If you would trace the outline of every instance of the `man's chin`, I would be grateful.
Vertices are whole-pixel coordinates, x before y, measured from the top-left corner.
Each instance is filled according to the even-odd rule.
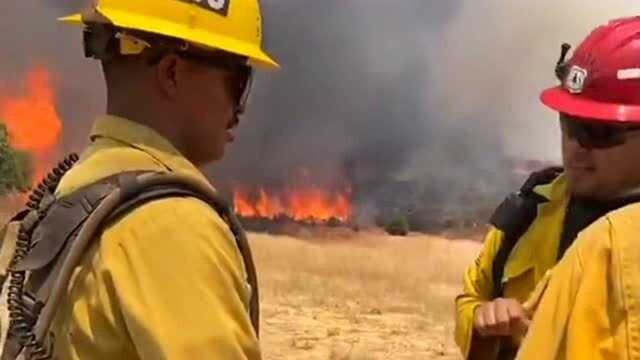
[[[193,156],[188,159],[190,161],[195,165],[199,167],[205,166],[222,160],[225,154],[224,148],[221,149],[214,152],[202,153],[196,156]]]
[[[598,198],[599,194],[598,187],[594,184],[589,183],[583,180],[575,180],[569,179],[568,184],[568,188],[569,192],[573,197],[582,198]]]
[[[209,163],[221,161],[223,160],[226,154],[226,144],[225,144],[213,154],[212,154],[210,158]]]
[[[613,196],[610,194],[606,194],[600,186],[593,185],[589,184],[589,185],[583,184],[585,185],[571,186],[570,185],[569,190],[572,196],[572,197],[584,199],[595,200],[605,200],[610,198]]]

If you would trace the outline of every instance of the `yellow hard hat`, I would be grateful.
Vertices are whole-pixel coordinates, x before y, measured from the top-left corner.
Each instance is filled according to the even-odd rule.
[[[58,19],[65,22],[76,24],[89,24],[99,22],[107,22],[118,28],[134,30],[183,40],[194,45],[208,49],[220,50],[247,57],[251,64],[269,68],[279,68],[279,64],[262,49],[263,32],[259,0],[97,0],[96,4],[88,11]]]

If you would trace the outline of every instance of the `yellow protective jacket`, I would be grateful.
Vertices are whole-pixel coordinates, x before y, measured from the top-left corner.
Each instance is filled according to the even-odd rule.
[[[585,359],[595,360],[614,359],[640,359],[640,204],[634,204],[608,214],[581,232],[575,242],[552,272],[550,280],[518,355],[518,360]]]
[[[68,290],[68,295],[61,305],[53,325],[57,359],[62,360],[213,359],[260,359],[257,337],[252,327],[248,313],[251,290],[247,284],[244,263],[233,236],[225,222],[206,203],[194,198],[167,198],[142,205],[108,227],[94,243],[72,278]],[[165,139],[150,129],[121,118],[106,116],[98,118],[91,135],[91,142],[78,163],[63,179],[58,189],[59,195],[66,195],[86,185],[119,172],[141,170],[179,173],[211,186],[202,173],[188,161]]]
[[[504,297],[516,299],[524,303],[548,270],[556,264],[557,253],[562,232],[565,215],[569,200],[567,189],[566,178],[562,175],[550,184],[537,186],[533,191],[550,200],[538,206],[538,215],[529,228],[518,241],[507,260],[503,276]],[[504,233],[496,228],[491,228],[486,236],[482,250],[474,263],[470,265],[465,274],[463,293],[456,297],[456,320],[455,339],[465,359],[492,360],[498,358],[499,340],[495,338],[482,338],[474,332],[474,314],[478,306],[485,302],[492,300],[494,286],[492,272],[493,261],[503,241]]]

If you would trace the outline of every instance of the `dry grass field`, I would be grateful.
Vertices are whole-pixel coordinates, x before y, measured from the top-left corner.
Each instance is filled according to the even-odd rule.
[[[259,272],[262,293],[263,323],[262,338],[265,360],[303,359],[307,360],[424,359],[460,359],[453,340],[453,300],[460,287],[463,270],[474,258],[479,248],[479,243],[466,240],[453,240],[423,235],[415,235],[405,238],[390,237],[383,234],[362,232],[358,234],[326,234],[297,237],[250,234]]]
[[[453,298],[460,288],[464,268],[472,261],[479,249],[479,242],[424,235],[412,235],[405,238],[391,237],[379,232],[356,232],[333,230],[323,233],[319,231],[303,233],[295,237],[250,233],[250,237],[259,273],[262,302],[262,346],[265,360],[369,360],[460,359],[453,340]],[[0,221],[5,221],[10,210],[5,209],[0,214]]]

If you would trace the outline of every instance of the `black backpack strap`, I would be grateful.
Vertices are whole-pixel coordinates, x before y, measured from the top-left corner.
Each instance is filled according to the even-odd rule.
[[[490,224],[502,231],[504,235],[502,243],[495,257],[492,265],[493,295],[494,299],[503,295],[504,288],[502,282],[505,266],[511,252],[519,240],[529,228],[537,216],[539,205],[549,200],[533,191],[536,186],[548,184],[554,181],[564,170],[558,167],[552,167],[533,173],[528,179],[522,187],[519,192],[510,194],[498,207],[491,218]]]

